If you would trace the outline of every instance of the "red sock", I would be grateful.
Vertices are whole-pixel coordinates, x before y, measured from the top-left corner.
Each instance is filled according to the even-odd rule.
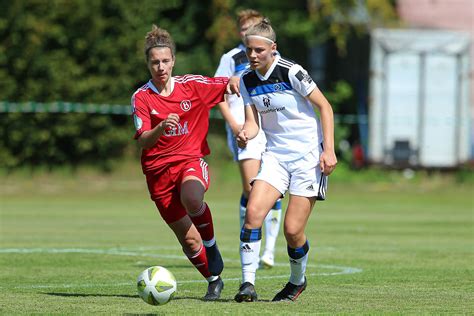
[[[207,204],[204,201],[199,211],[189,216],[196,227],[200,234],[203,241],[211,241],[214,237],[214,233],[212,217],[210,210]]]
[[[189,261],[193,264],[196,268],[205,278],[210,278],[211,274],[208,269],[208,263],[206,255],[206,251],[205,247],[201,244],[201,249],[195,254],[191,257],[188,256]]]

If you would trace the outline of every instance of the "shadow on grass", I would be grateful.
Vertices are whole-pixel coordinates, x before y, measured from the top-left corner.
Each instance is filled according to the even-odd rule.
[[[113,297],[132,298],[139,298],[139,296],[137,295],[116,294],[94,294],[74,293],[63,293],[49,292],[47,293],[40,293],[43,294],[54,296],[69,297]]]
[[[138,299],[139,297],[138,295],[116,294],[99,294],[93,293],[89,294],[79,293],[62,293],[52,292],[49,292],[45,293],[40,293],[43,294],[54,296],[69,297],[112,297],[131,298]],[[175,300],[188,300],[205,301],[201,298],[185,296],[177,296],[172,299]],[[232,299],[219,299],[215,301],[213,302],[234,302],[234,300]]]

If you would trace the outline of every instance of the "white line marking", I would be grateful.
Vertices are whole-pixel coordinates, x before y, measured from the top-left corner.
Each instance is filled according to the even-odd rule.
[[[145,257],[171,259],[180,259],[187,260],[186,256],[155,254],[150,254],[127,250],[122,250],[114,248],[108,249],[96,249],[74,248],[0,248],[0,254],[16,253],[21,254],[43,253],[56,254],[70,253],[93,254],[103,254],[112,255]],[[108,284],[104,283],[96,284],[67,284],[33,285],[17,286],[12,288],[19,289],[35,289],[62,288],[79,288],[102,287],[112,287],[136,285],[130,281],[126,283],[112,283]],[[329,276],[360,273],[364,270],[358,268],[333,265],[316,264],[308,264],[307,267],[332,270],[338,270],[333,272],[306,273],[307,276]],[[283,275],[259,276],[258,279],[267,279],[288,278],[287,274]],[[194,280],[178,281],[178,284],[205,282],[205,280],[202,279],[198,280]],[[240,260],[230,259],[226,259],[225,262],[232,263],[240,263]],[[240,281],[240,278],[224,278],[224,281]],[[275,266],[288,266],[288,263],[275,263]],[[6,288],[4,287],[0,286],[0,288]]]

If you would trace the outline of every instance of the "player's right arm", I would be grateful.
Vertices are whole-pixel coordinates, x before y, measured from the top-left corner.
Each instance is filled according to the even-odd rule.
[[[170,113],[166,119],[162,121],[151,130],[142,132],[140,136],[139,136],[137,140],[139,145],[144,149],[148,149],[152,148],[163,134],[164,130],[168,128],[177,126],[180,120],[178,114]]]
[[[168,117],[155,126],[152,126],[150,115],[150,109],[148,106],[146,101],[142,99],[139,92],[136,92],[132,97],[131,101],[133,116],[136,132],[134,137],[137,141],[140,147],[144,149],[148,149],[154,146],[158,140],[163,134],[166,128],[173,127],[179,123],[179,116],[174,113],[169,114]]]

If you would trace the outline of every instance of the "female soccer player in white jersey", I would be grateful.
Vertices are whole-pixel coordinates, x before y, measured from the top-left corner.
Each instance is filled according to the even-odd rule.
[[[333,112],[331,106],[308,74],[301,66],[276,54],[276,35],[268,21],[265,18],[262,22],[250,28],[245,35],[246,53],[252,68],[241,76],[240,89],[245,105],[245,122],[237,137],[239,146],[244,146],[259,133],[259,125],[258,114],[261,118],[261,128],[265,133],[267,141],[267,148],[262,157],[262,166],[253,184],[249,197],[244,225],[241,232],[241,245],[242,283],[234,299],[239,302],[257,300],[257,295],[254,287],[256,271],[254,256],[259,253],[262,223],[273,203],[289,189],[289,202],[284,221],[284,232],[287,243],[291,274],[288,283],[273,299],[273,301],[295,300],[305,290],[307,283],[305,272],[308,258],[309,244],[304,229],[316,200],[325,200],[326,178],[336,167],[337,160],[334,150],[334,133]],[[321,121],[316,117],[313,106],[319,110]]]
[[[209,283],[204,300],[215,300],[219,298],[224,285],[220,275],[223,269],[223,261],[215,241],[212,217],[209,207],[203,200],[210,183],[207,165],[202,158],[210,152],[206,140],[209,124],[209,111],[212,106],[223,101],[225,92],[238,91],[239,78],[210,78],[196,75],[172,76],[172,72],[175,62],[175,43],[168,32],[153,25],[152,31],[147,34],[145,44],[145,54],[148,67],[152,78],[134,93],[132,99],[133,114],[136,130],[135,138],[143,149],[141,161],[151,198],[155,203],[161,216],[175,234],[186,256]]]
[[[219,107],[223,116],[226,121],[227,139],[229,148],[233,155],[235,161],[238,161],[242,185],[242,191],[239,208],[240,220],[240,227],[242,227],[245,215],[248,198],[251,187],[250,182],[257,175],[260,165],[261,156],[265,149],[265,136],[261,130],[257,136],[248,142],[245,148],[238,148],[236,140],[236,136],[240,130],[245,120],[244,107],[242,98],[235,95],[230,95],[226,97],[226,102],[219,103]],[[260,261],[261,266],[265,268],[271,268],[274,264],[274,255],[276,242],[280,228],[281,212],[281,200],[279,199],[273,206],[264,221],[265,245]],[[245,46],[241,43],[238,47],[234,48],[222,56],[217,70],[215,76],[222,76],[226,77],[237,76],[241,76],[244,71],[248,69],[249,63],[245,51]],[[263,15],[257,11],[250,9],[238,11],[237,18],[241,38],[243,42],[246,30],[263,20]]]

